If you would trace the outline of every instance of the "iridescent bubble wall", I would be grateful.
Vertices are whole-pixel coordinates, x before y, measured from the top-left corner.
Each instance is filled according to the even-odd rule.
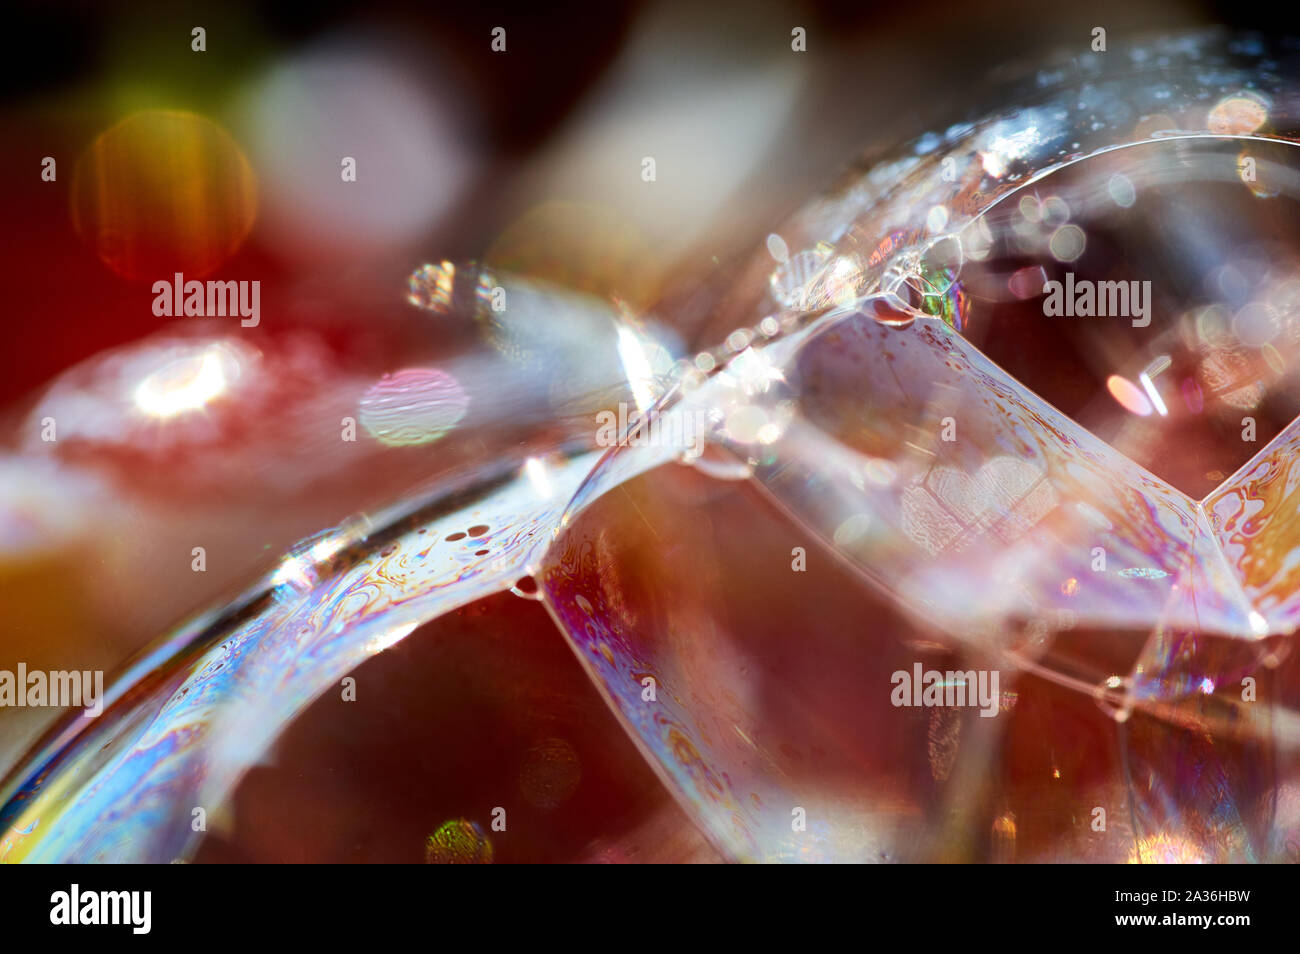
[[[57,705],[14,724],[0,796],[0,860],[46,862],[254,860],[901,862],[1274,862],[1296,855],[1296,589],[1300,307],[1299,47],[1287,39],[1196,30],[1043,57],[980,109],[872,150],[828,189],[780,203],[760,188],[819,73],[797,60],[728,67],[701,96],[642,82],[674,20],[647,13],[592,98],[571,97],[562,127],[525,163],[535,131],[502,132],[451,59],[426,61],[403,35],[335,32],[287,49],[246,23],[248,68],[169,107],[125,69],[58,179],[72,264],[93,272],[105,315],[149,322],[128,334],[83,337],[7,414],[0,558],[14,660],[109,673],[101,712]],[[734,114],[716,154],[705,148],[718,111]]]

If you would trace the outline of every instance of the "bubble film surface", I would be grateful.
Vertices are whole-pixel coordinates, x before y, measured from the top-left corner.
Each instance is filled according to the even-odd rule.
[[[479,367],[555,354],[553,379],[514,395],[504,375],[485,412],[448,371],[410,367],[373,383],[359,402],[361,425],[386,445],[419,445],[474,433],[475,417],[545,396],[555,424],[604,409],[611,376],[634,404],[614,448],[554,451],[445,479],[433,490],[304,541],[238,602],[169,634],[116,679],[101,719],[63,722],[6,781],[0,859],[49,861],[185,859],[195,851],[191,807],[220,804],[292,718],[361,663],[428,620],[503,589],[542,601],[598,689],[663,782],[724,857],[742,861],[1288,861],[1300,836],[1296,768],[1296,512],[1300,387],[1295,376],[1298,235],[1294,234],[1297,49],[1259,39],[1203,35],[1048,64],[1018,86],[1013,108],[925,135],[899,154],[853,174],[767,237],[748,270],[714,298],[697,353],[676,360],[642,322],[596,323],[590,309],[531,306],[536,285],[442,263],[410,273],[410,303],[439,321],[464,285],[488,337]],[[550,807],[569,798],[582,771],[562,738],[535,746],[520,776],[520,797]],[[490,861],[492,834],[454,817],[429,834],[430,861]],[[897,680],[929,669],[952,675],[939,689],[980,705],[914,705]],[[606,344],[599,376],[578,347],[598,324]],[[516,304],[498,315],[487,303],[501,286]],[[545,312],[553,335],[526,320]]]

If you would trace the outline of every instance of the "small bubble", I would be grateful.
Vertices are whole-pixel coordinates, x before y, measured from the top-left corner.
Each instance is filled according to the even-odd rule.
[[[727,349],[733,352],[739,352],[748,347],[753,338],[753,333],[748,329],[742,328],[734,331],[729,334],[726,340]]]
[[[451,307],[456,270],[452,262],[444,261],[438,264],[426,264],[412,272],[408,279],[408,302],[424,310],[439,312],[449,311]]]
[[[1049,243],[1052,254],[1058,261],[1067,262],[1076,261],[1083,253],[1086,243],[1086,236],[1082,229],[1076,225],[1070,224],[1061,227],[1054,232]]]
[[[432,864],[490,864],[493,860],[493,850],[490,841],[479,826],[461,817],[445,822],[427,838],[425,852],[426,862]]]
[[[543,596],[535,578],[531,576],[525,576],[516,581],[510,588],[511,593],[521,598],[537,601],[543,600]]]
[[[1107,188],[1112,200],[1122,208],[1130,208],[1136,200],[1136,191],[1131,181],[1124,174],[1116,173],[1110,177]]]

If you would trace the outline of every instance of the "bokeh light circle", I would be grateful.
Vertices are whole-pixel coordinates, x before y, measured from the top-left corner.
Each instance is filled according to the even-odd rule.
[[[77,162],[71,187],[71,214],[76,231],[114,272],[131,279],[167,279],[177,271],[194,278],[212,272],[239,249],[253,226],[257,213],[256,178],[239,145],[222,127],[203,117],[184,111],[150,110],[128,117],[99,136]]]
[[[434,369],[413,368],[401,370],[385,376],[369,388],[360,401],[360,422],[371,436],[388,446],[406,446],[430,443],[449,433],[463,417],[469,405],[469,399],[456,379],[446,372]]]

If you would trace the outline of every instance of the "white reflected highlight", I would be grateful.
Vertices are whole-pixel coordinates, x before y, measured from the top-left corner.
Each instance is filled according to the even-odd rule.
[[[228,379],[219,351],[215,348],[210,348],[198,356],[180,358],[147,376],[134,391],[135,404],[142,411],[155,417],[166,419],[185,412],[203,408],[227,389]]]

